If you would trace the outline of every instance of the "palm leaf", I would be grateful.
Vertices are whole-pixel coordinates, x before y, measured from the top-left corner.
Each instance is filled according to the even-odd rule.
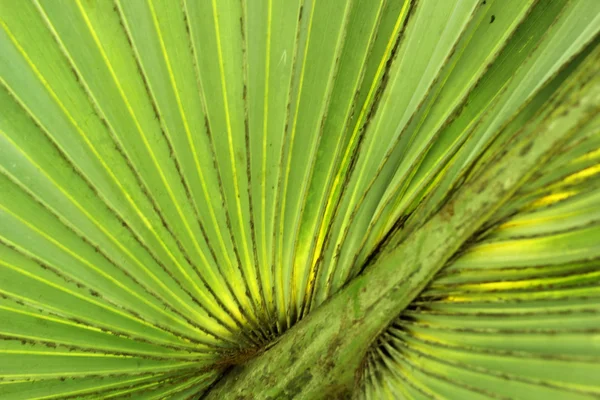
[[[353,395],[369,398],[600,397],[598,337],[599,184],[600,3],[594,0],[353,0],[349,1],[207,0],[29,0],[21,2],[0,0],[0,397],[8,399],[93,398],[237,398],[312,398]]]
[[[515,398],[533,396],[549,398],[591,398],[600,394],[595,377],[599,375],[600,354],[594,350],[594,339],[599,327],[598,288],[600,249],[598,245],[598,208],[597,161],[598,120],[597,116],[577,132],[562,150],[562,154],[554,158],[530,179],[506,205],[490,219],[487,227],[462,249],[379,340],[368,358],[364,398],[407,397],[449,398],[484,397]]]

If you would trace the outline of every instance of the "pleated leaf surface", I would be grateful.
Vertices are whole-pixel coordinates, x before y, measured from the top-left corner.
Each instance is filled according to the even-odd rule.
[[[403,236],[404,222],[425,221],[455,192],[493,162],[528,127],[540,121],[556,93],[573,82],[575,71],[598,55],[600,2],[595,0],[0,0],[0,399],[119,398],[152,399],[193,399],[207,390],[228,368],[256,355],[360,273],[393,233]],[[600,242],[600,119],[590,118],[486,223],[376,342],[366,360],[358,394],[367,398],[584,398],[600,396],[599,312]]]

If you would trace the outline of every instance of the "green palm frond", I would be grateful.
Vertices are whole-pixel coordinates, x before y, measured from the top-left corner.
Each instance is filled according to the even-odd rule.
[[[595,0],[0,0],[0,399],[119,398],[347,398],[592,398],[600,396],[599,298],[600,256],[600,2]]]
[[[462,249],[379,340],[369,357],[365,377],[365,398],[407,397],[452,398],[514,398],[542,396],[546,398],[588,398],[600,395],[596,377],[600,374],[600,354],[595,343],[600,327],[600,316],[598,283],[600,278],[599,215],[600,208],[598,139],[600,119],[596,116],[576,133],[555,158],[542,168],[489,221],[487,227]]]

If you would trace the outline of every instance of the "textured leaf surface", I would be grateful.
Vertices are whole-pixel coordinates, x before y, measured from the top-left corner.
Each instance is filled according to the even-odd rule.
[[[513,143],[546,119],[552,99],[573,81],[573,73],[597,53],[600,27],[600,3],[595,0],[331,0],[26,0],[0,0],[0,397],[4,399],[81,398],[193,398],[211,386],[227,368],[261,354],[273,341],[324,303],[361,272],[393,234],[399,244],[447,203],[449,197],[491,167]],[[597,117],[589,121],[497,211],[378,340],[367,358],[360,392],[368,398],[579,397],[599,396],[598,318],[600,125]]]
[[[597,183],[598,161],[597,150],[590,152],[590,145],[598,140],[598,117],[586,125],[565,147],[563,155],[556,157],[522,188],[506,206],[510,213],[501,212],[494,216],[489,228],[463,249],[458,257],[441,271],[431,284],[387,331],[370,355],[365,398],[486,398],[490,397],[515,398],[542,395],[546,398],[588,398],[600,395],[596,377],[599,373],[600,357],[596,344],[599,326],[598,289],[600,247],[597,212],[600,208]]]

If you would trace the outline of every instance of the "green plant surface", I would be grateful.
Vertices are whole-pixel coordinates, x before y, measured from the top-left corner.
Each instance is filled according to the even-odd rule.
[[[600,2],[593,0],[0,0],[0,399],[277,399],[362,398],[367,399],[600,398]]]

